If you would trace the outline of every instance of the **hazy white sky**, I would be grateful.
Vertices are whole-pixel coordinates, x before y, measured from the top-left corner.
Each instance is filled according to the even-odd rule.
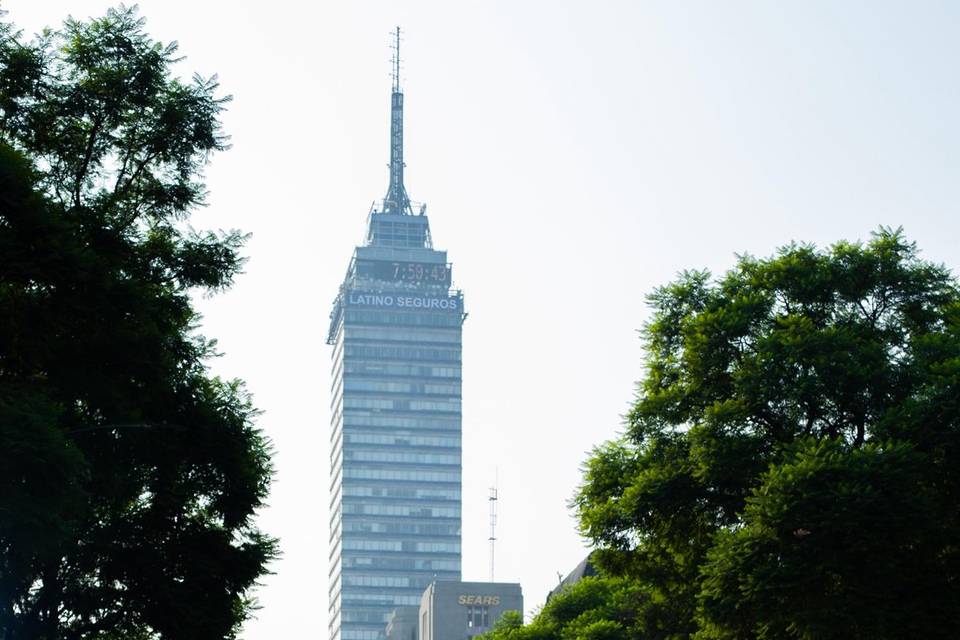
[[[767,255],[792,239],[819,243],[867,237],[879,225],[903,226],[929,259],[960,267],[960,81],[960,3],[945,2],[479,2],[272,2],[144,0],[140,7],[153,37],[181,44],[181,73],[219,74],[224,92],[235,96],[224,121],[234,147],[214,159],[208,170],[209,205],[192,219],[197,228],[238,228],[251,232],[246,273],[228,294],[201,300],[205,335],[217,338],[224,356],[212,364],[217,373],[244,378],[264,411],[261,424],[274,442],[278,475],[261,527],[281,538],[284,556],[258,593],[263,608],[245,630],[245,640],[326,636],[329,349],[324,343],[330,307],[372,200],[382,198],[387,186],[390,29],[404,28],[407,188],[414,200],[427,202],[436,248],[447,249],[470,314],[464,329],[464,580],[488,579],[487,490],[498,468],[501,493],[496,578],[522,582],[528,613],[586,553],[566,504],[580,479],[579,466],[592,446],[617,434],[643,365],[638,330],[647,318],[644,295],[685,268],[728,269],[737,253]],[[30,32],[72,16],[101,15],[110,3],[99,0],[2,0],[9,18]]]

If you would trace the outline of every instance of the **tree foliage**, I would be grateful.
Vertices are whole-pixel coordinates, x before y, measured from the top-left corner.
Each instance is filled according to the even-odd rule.
[[[700,638],[925,638],[950,637],[957,619],[956,589],[947,573],[953,551],[938,521],[945,505],[938,507],[925,484],[924,457],[907,443],[868,444],[852,450],[834,439],[817,441],[804,440],[762,478],[761,485],[747,501],[740,530],[719,532],[703,568],[700,596],[704,627]]]
[[[841,242],[826,250],[792,243],[767,260],[742,255],[734,268],[715,282],[706,272],[688,272],[648,297],[654,313],[644,332],[648,365],[622,439],[599,446],[586,463],[584,481],[574,500],[582,533],[600,549],[594,556],[603,576],[586,591],[606,582],[612,591],[583,608],[605,624],[595,631],[625,638],[773,639],[843,639],[951,638],[960,624],[960,511],[960,294],[955,280],[944,267],[924,262],[900,231],[880,229],[867,244]],[[579,623],[557,623],[552,601],[529,627],[548,631],[530,638],[589,637]],[[628,588],[639,594],[634,618],[606,608]]]
[[[9,23],[0,27],[0,538],[0,639],[233,637],[250,610],[249,591],[275,553],[275,542],[255,529],[251,518],[266,497],[271,473],[268,445],[254,423],[256,412],[240,382],[211,378],[203,362],[214,354],[214,344],[195,333],[198,318],[189,301],[191,292],[226,288],[241,267],[240,233],[196,233],[184,225],[190,211],[204,202],[201,170],[211,153],[227,147],[218,119],[226,99],[216,95],[216,81],[197,77],[186,83],[173,76],[177,47],[151,41],[134,9],[121,7],[91,21],[67,20],[63,27],[27,42]]]
[[[529,625],[523,626],[520,612],[506,612],[491,631],[480,638],[483,640],[626,640],[633,637],[632,631],[640,622],[646,609],[648,596],[637,589],[628,579],[588,577],[573,584],[548,601]]]

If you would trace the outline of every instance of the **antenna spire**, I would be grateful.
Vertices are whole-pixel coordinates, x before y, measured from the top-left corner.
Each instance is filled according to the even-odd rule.
[[[397,26],[394,33],[394,39],[391,45],[393,52],[391,59],[392,66],[391,70],[392,86],[392,91],[396,93],[400,92],[400,28]]]
[[[403,95],[400,85],[400,71],[401,63],[400,52],[401,32],[398,25],[393,34],[391,65],[392,88],[391,103],[390,175],[390,180],[383,208],[385,213],[396,214],[412,214],[410,202],[403,181]]]
[[[498,492],[496,479],[494,485],[489,491],[490,529],[490,534],[488,539],[490,544],[490,583],[495,582],[495,552],[496,532],[497,512]]]

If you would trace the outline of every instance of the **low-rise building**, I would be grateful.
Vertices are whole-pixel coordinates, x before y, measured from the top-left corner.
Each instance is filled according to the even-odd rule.
[[[419,607],[413,606],[396,607],[388,616],[386,628],[386,636],[387,640],[418,640],[419,636]]]
[[[568,575],[559,582],[558,586],[549,592],[546,598],[547,603],[553,597],[561,592],[568,587],[578,582],[583,578],[597,575],[597,571],[592,561],[593,555],[592,551]]]
[[[491,629],[506,611],[524,612],[521,584],[447,581],[435,581],[427,587],[423,594],[419,611],[419,640],[467,640]]]

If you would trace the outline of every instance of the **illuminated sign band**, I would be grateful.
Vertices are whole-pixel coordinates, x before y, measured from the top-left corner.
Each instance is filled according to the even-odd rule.
[[[450,297],[436,297],[419,295],[389,294],[380,294],[364,293],[351,291],[346,293],[345,301],[348,306],[354,306],[427,310],[454,311],[460,311],[460,299]]]

